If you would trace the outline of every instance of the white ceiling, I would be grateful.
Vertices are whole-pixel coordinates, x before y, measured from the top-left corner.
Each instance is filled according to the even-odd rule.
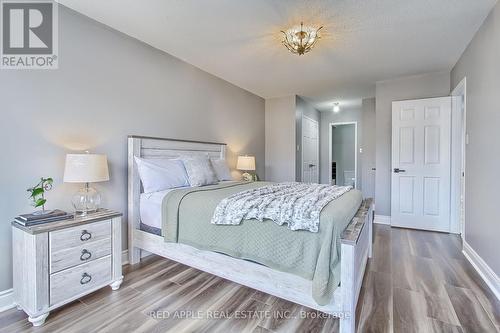
[[[361,98],[374,96],[374,85],[376,81],[408,75],[451,69],[497,0],[309,0],[147,0],[58,0],[62,4],[124,33],[147,43],[264,98],[298,94],[313,102],[319,110],[330,110],[333,102],[339,100],[344,104],[357,104]],[[280,43],[281,31],[302,21],[306,24],[324,25],[323,37],[311,52],[303,56],[292,55]]]

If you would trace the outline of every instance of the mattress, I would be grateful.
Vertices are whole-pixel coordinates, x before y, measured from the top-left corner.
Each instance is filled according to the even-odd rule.
[[[168,193],[175,190],[187,188],[188,187],[182,187],[180,188],[169,189],[161,191],[148,193],[141,193],[140,198],[140,212],[141,230],[156,234],[161,234],[162,222],[162,204],[163,200]],[[223,181],[219,183],[221,184],[235,183],[235,181]]]
[[[167,194],[176,189],[167,189],[167,190],[155,192],[147,193],[141,193],[140,198],[140,215],[141,223],[148,227],[161,230],[162,220],[161,211],[163,199]]]

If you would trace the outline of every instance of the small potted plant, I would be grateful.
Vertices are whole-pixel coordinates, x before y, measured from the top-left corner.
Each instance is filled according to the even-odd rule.
[[[53,179],[49,177],[50,178],[44,178],[42,177],[36,185],[26,190],[30,193],[29,199],[32,201],[32,204],[35,208],[42,207],[42,210],[34,212],[33,214],[38,215],[42,215],[51,213],[51,211],[45,210],[45,204],[47,200],[45,198],[45,192],[52,189]]]

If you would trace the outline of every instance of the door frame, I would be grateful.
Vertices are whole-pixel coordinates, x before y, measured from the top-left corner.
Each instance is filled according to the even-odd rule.
[[[335,122],[329,123],[329,153],[328,176],[329,174],[328,180],[328,184],[331,184],[332,174],[331,168],[332,160],[332,132],[333,126],[344,125],[354,125],[355,133],[355,146],[354,150],[355,154],[354,153],[355,159],[355,173],[354,188],[357,188],[358,182],[358,128],[357,130],[358,125],[358,121],[352,121],[348,122]]]
[[[465,175],[466,169],[466,145],[468,144],[466,108],[467,106],[466,83],[466,77],[464,77],[451,92],[452,99],[457,96],[464,96],[458,103],[452,103],[452,118],[458,114],[461,118],[460,125],[460,138],[458,142],[452,138],[452,145],[460,145],[460,164],[456,163],[451,169],[452,176],[457,174],[461,176],[462,180],[460,188],[453,188],[451,192],[451,199],[463,197],[462,198],[461,204],[456,205],[456,201],[452,200],[451,203],[451,212],[455,218],[451,221],[453,230],[460,233],[462,240],[465,240],[465,205],[466,197],[465,193],[466,181]]]
[[[306,118],[311,121],[316,123],[317,125],[318,130],[317,143],[317,165],[318,183],[320,183],[320,177],[321,179],[320,170],[320,132],[319,121],[316,120],[312,118],[302,114],[301,125],[301,161],[300,172],[301,170],[300,178],[303,183],[304,181],[304,142],[303,137],[304,139],[303,128],[303,122],[304,118]]]

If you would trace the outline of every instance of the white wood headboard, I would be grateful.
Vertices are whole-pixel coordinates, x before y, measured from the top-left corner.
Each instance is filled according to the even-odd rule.
[[[141,188],[141,184],[136,164],[134,160],[134,156],[146,158],[175,158],[188,155],[205,154],[214,158],[226,159],[226,143],[220,143],[160,138],[132,135],[128,137],[128,229],[129,248],[132,243],[131,238],[134,230],[139,229],[140,223],[140,216],[139,211]]]

